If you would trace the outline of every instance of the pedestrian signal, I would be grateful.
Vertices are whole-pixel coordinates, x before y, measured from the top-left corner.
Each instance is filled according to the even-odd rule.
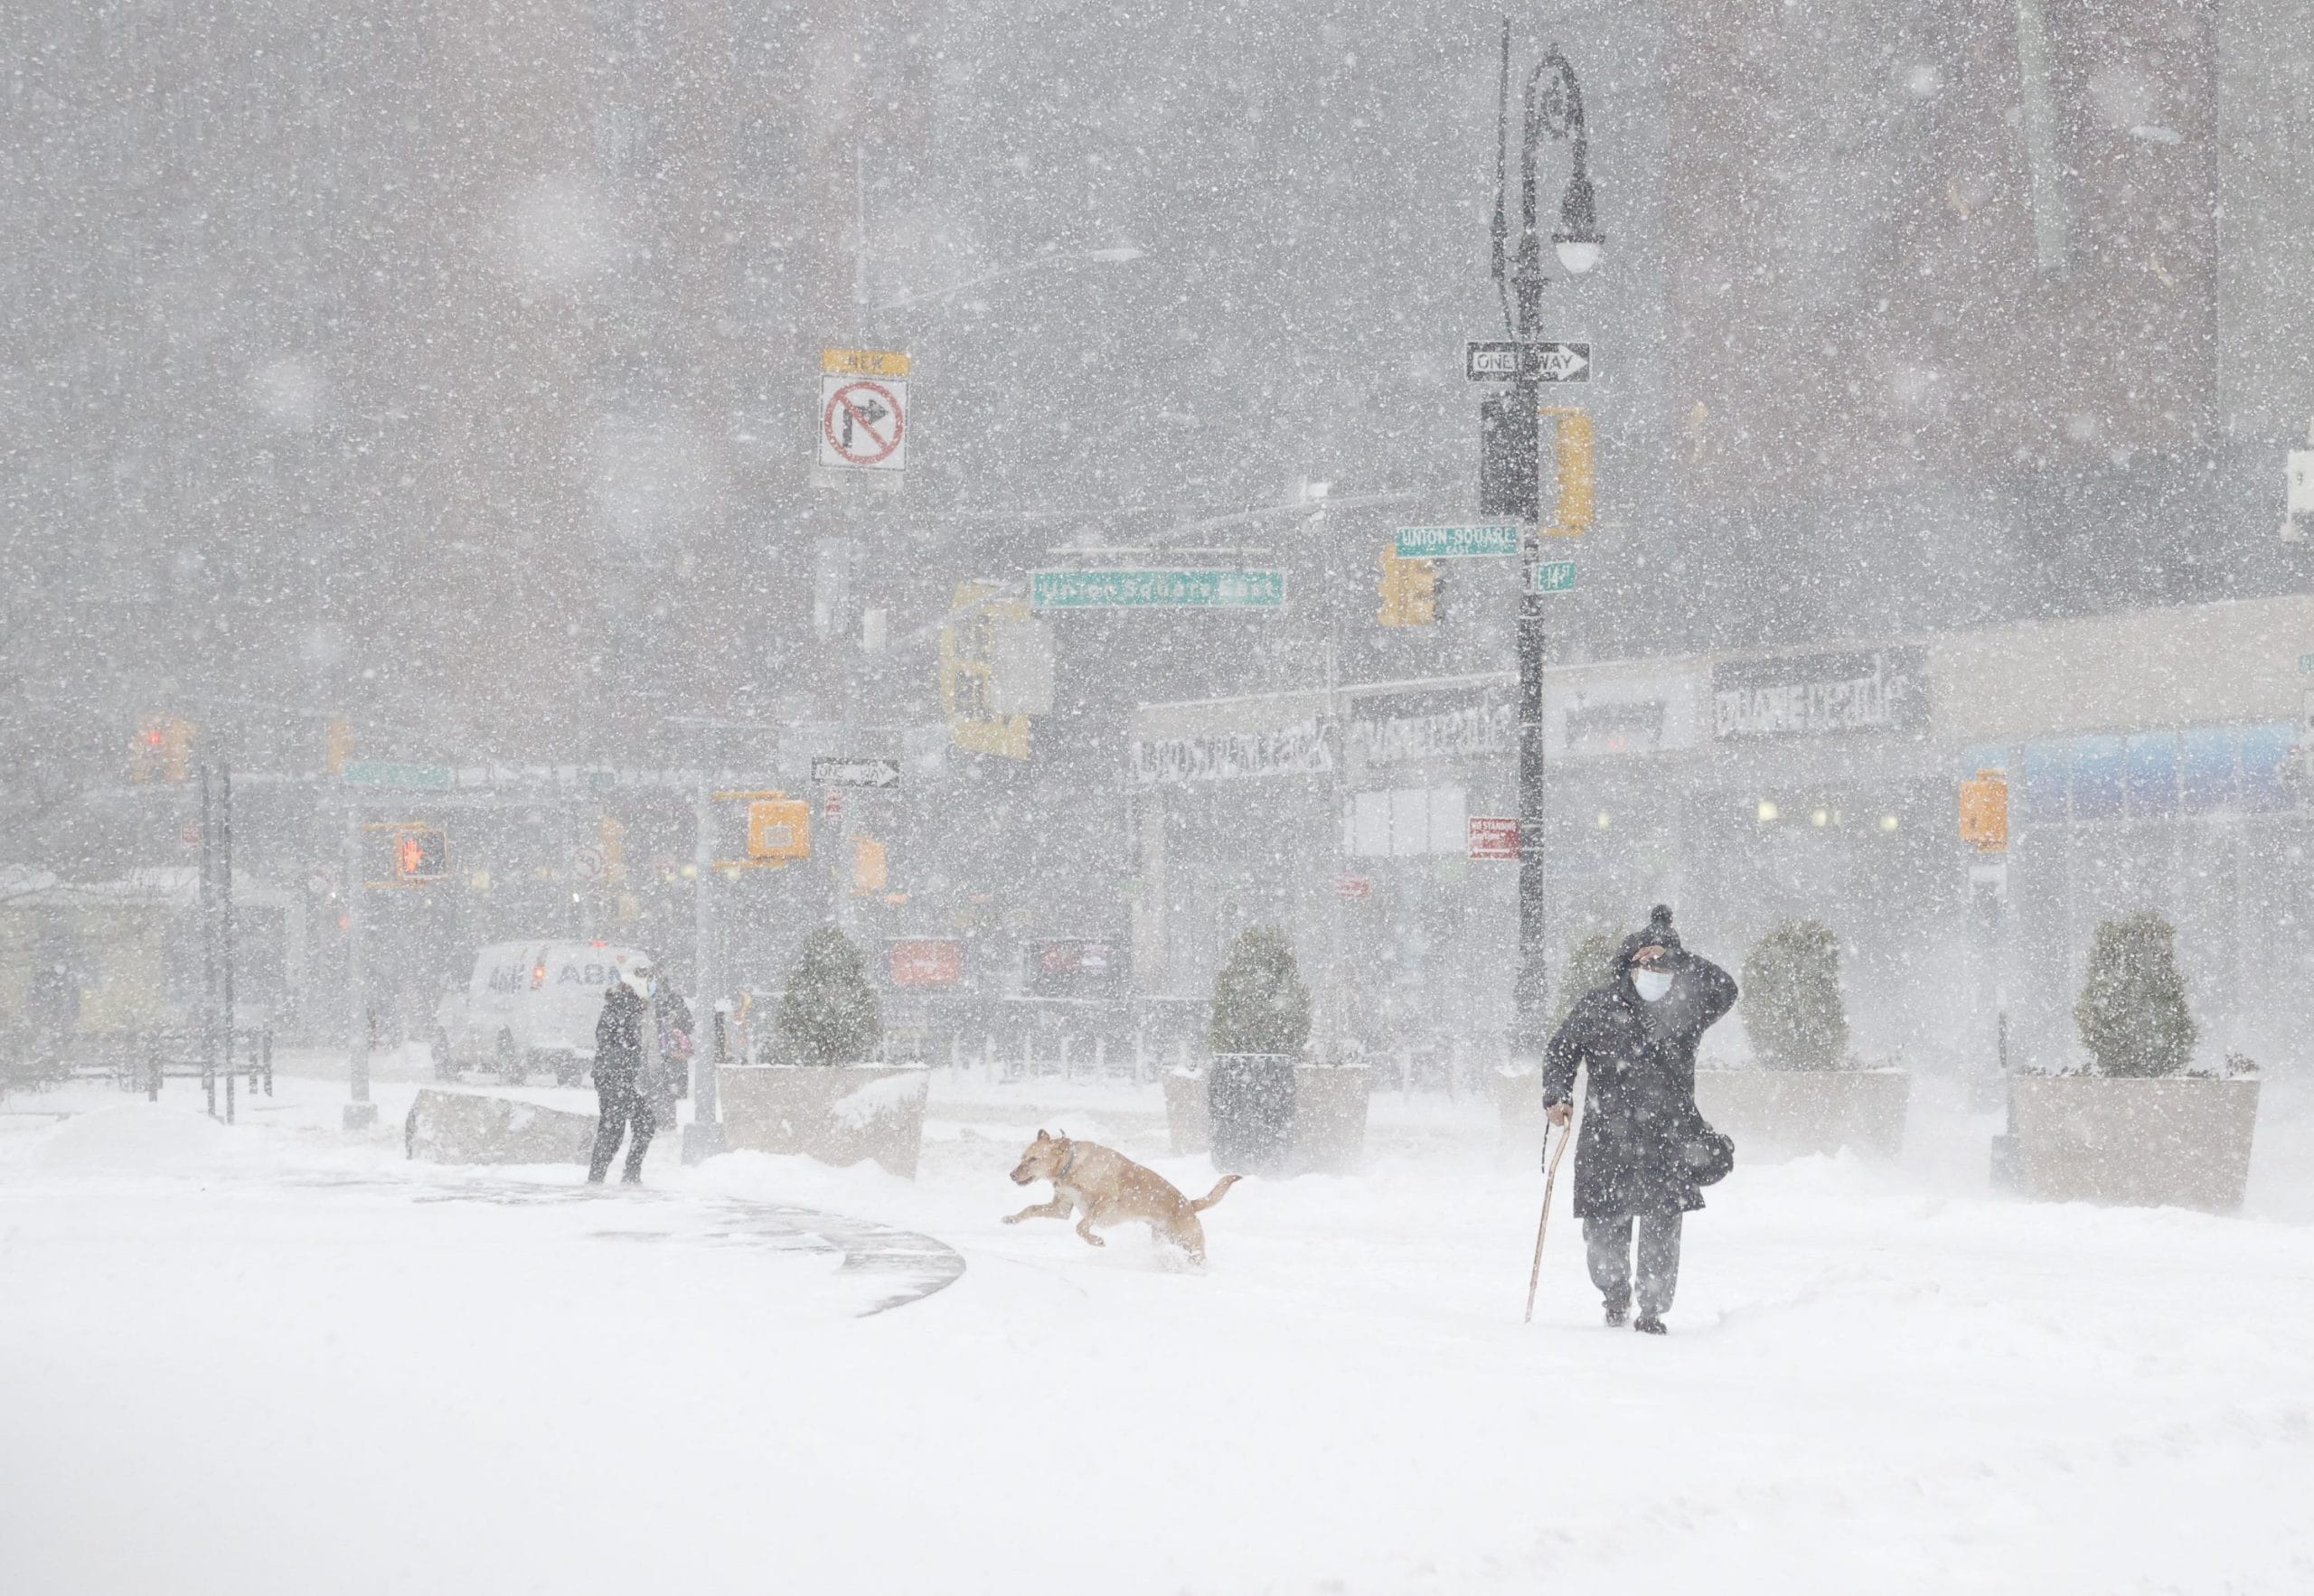
[[[1393,547],[1386,545],[1380,553],[1381,578],[1378,589],[1382,601],[1377,618],[1385,626],[1433,625],[1438,619],[1438,577],[1434,560],[1398,559]]]
[[[407,826],[397,829],[394,838],[394,874],[398,882],[417,883],[441,879],[448,871],[447,836],[441,828],[430,826]]]

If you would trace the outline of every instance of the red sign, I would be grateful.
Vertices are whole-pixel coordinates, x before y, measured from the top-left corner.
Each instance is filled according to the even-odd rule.
[[[1348,900],[1370,898],[1372,895],[1372,882],[1370,878],[1346,875],[1339,878],[1336,889],[1338,897]]]
[[[889,951],[889,974],[893,986],[953,986],[961,980],[964,957],[964,943],[955,939],[913,939],[892,942]]]
[[[901,404],[894,390],[878,382],[861,380],[836,387],[823,408],[823,428],[826,442],[848,465],[874,465],[887,459],[899,447],[905,429]]]
[[[824,815],[830,821],[840,818],[844,810],[844,798],[842,790],[830,790],[826,794],[824,802]]]
[[[1472,860],[1517,860],[1520,853],[1520,826],[1518,817],[1469,816],[1466,821],[1467,857]]]

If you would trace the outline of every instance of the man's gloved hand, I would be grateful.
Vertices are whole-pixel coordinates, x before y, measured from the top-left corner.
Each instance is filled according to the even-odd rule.
[[[1571,1122],[1572,1113],[1571,1103],[1562,1101],[1547,1105],[1545,1111],[1547,1119],[1551,1125],[1563,1129]]]

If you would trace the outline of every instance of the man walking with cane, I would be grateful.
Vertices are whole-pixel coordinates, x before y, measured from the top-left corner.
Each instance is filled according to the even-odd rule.
[[[1546,1118],[1564,1132],[1569,1124],[1577,1068],[1588,1070],[1586,1103],[1576,1156],[1573,1206],[1583,1225],[1590,1277],[1604,1298],[1606,1323],[1620,1328],[1633,1306],[1635,1231],[1637,1331],[1660,1336],[1676,1291],[1684,1213],[1705,1206],[1700,1188],[1727,1173],[1733,1147],[1702,1121],[1694,1103],[1695,1055],[1703,1032],[1733,1009],[1737,983],[1718,966],[1682,949],[1667,906],[1657,906],[1646,929],[1624,939],[1604,983],[1580,997],[1547,1046],[1543,1079]]]

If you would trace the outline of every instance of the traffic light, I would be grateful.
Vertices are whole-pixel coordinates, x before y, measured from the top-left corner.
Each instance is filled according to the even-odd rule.
[[[428,882],[442,878],[448,871],[446,831],[437,826],[412,825],[397,828],[394,837],[394,871],[396,881],[406,883]]]
[[[353,740],[349,721],[342,718],[333,718],[326,721],[325,728],[325,775],[333,777],[341,777],[353,747]]]
[[[1556,421],[1555,453],[1557,495],[1552,523],[1540,529],[1545,535],[1582,536],[1594,521],[1595,497],[1594,425],[1586,412],[1572,408],[1554,408],[1544,411]]]
[[[1480,474],[1480,513],[1531,526],[1539,519],[1539,488],[1538,479],[1538,414],[1530,396],[1522,401],[1520,389],[1482,401]]]
[[[1434,560],[1399,559],[1392,547],[1386,545],[1381,552],[1381,580],[1378,589],[1382,601],[1377,618],[1385,626],[1433,625],[1438,619],[1438,578]]]
[[[780,864],[808,858],[811,850],[811,805],[807,801],[774,793],[749,801],[747,831],[748,857],[752,863]]]
[[[141,724],[131,749],[130,779],[143,784],[156,779],[180,784],[189,779],[192,754],[198,729],[193,724],[174,716],[147,716]]]

